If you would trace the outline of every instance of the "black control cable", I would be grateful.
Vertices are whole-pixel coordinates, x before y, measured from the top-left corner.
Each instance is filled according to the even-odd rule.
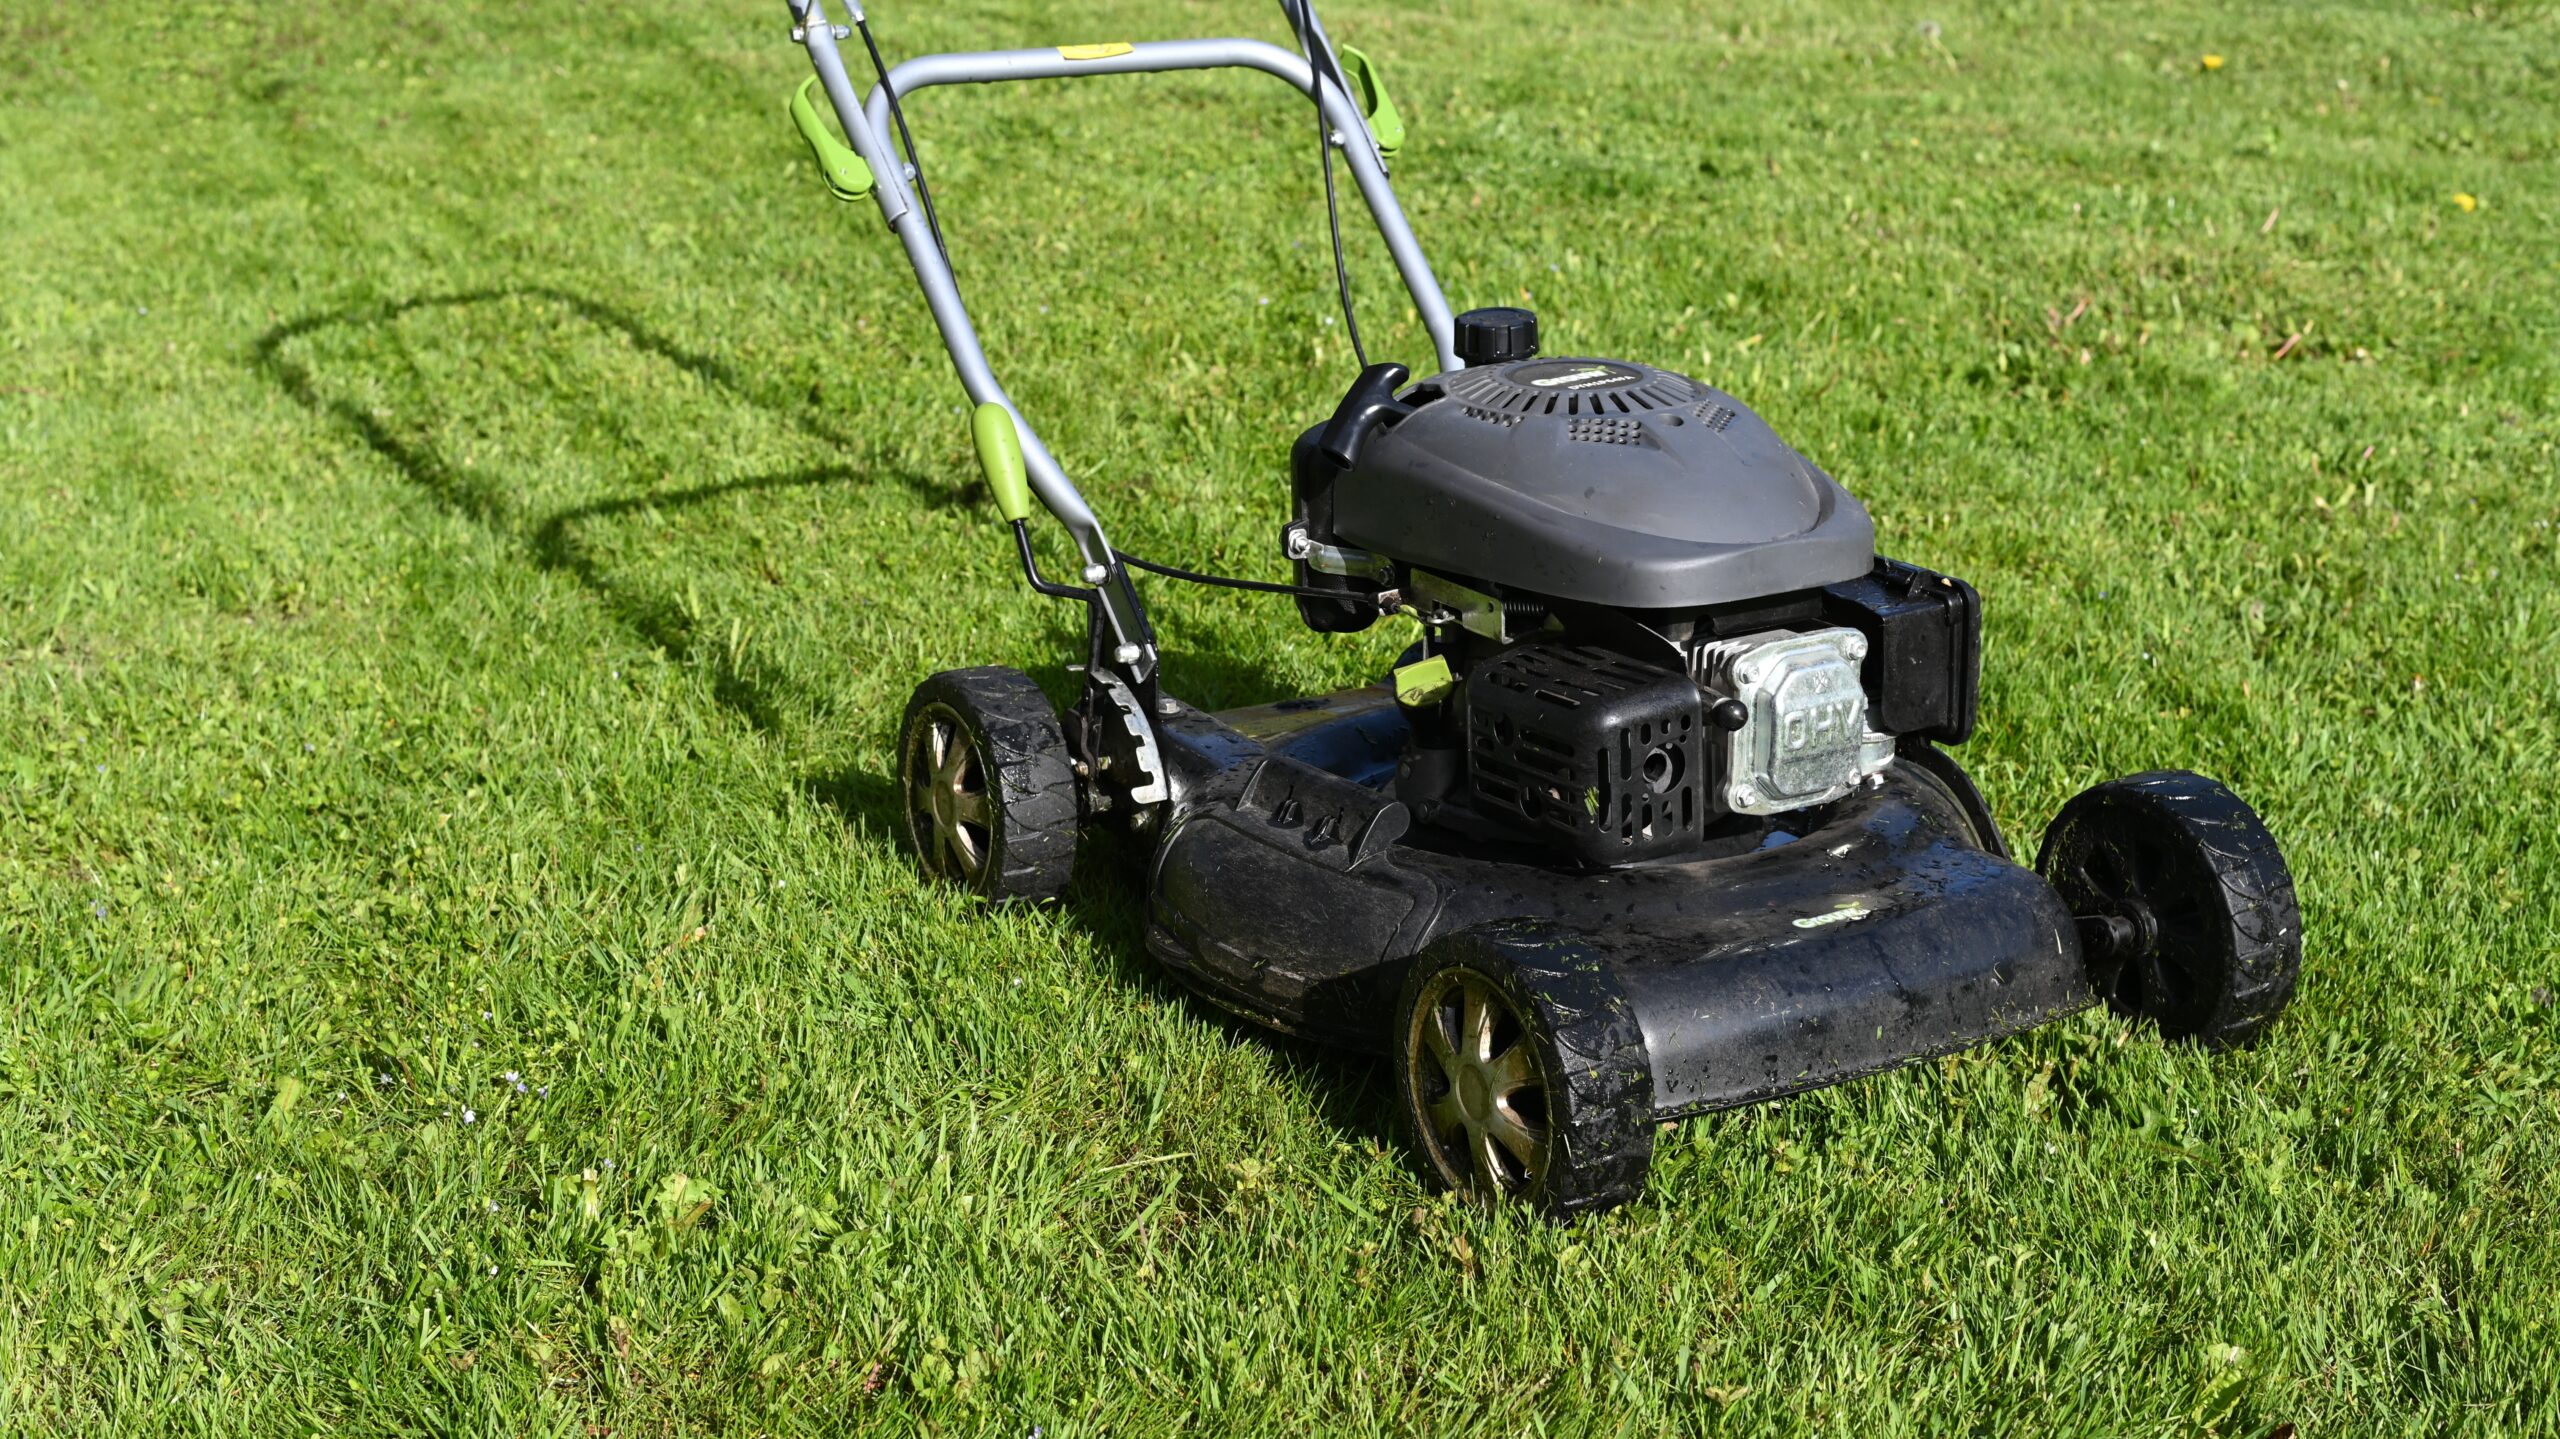
[[[853,19],[896,124],[930,233],[947,266],[949,258],[925,174],[883,56],[868,26],[866,15],[856,6]],[[1123,564],[1166,577],[1203,586],[1346,602],[1382,608],[1375,598],[1290,584],[1213,575],[1155,562],[1115,549],[1112,553]],[[1338,292],[1353,349],[1363,368],[1368,367],[1351,299],[1331,156],[1331,127],[1318,103],[1319,139]],[[1300,43],[1314,73],[1329,75],[1347,97],[1350,90],[1312,29],[1311,0],[1301,0],[1292,10]],[[1021,562],[1036,592],[1091,602],[1098,597],[1094,591],[1048,581],[1035,566],[1026,522],[1013,522]]]
[[[1112,553],[1124,564],[1170,578],[1205,586],[1363,604],[1375,608],[1383,608],[1374,597],[1352,593],[1319,589],[1307,586],[1212,575],[1151,561],[1116,549]]]
[[[947,268],[950,262],[925,174],[903,112],[898,95],[890,81],[881,52],[868,26],[867,17],[857,3],[853,8],[854,24],[861,37],[905,148],[907,164],[913,174],[916,191],[930,232]],[[952,283],[957,288],[956,273]]]
[[[1338,293],[1347,333],[1359,367],[1366,370],[1368,363],[1356,318],[1345,257],[1333,163],[1331,156],[1333,128],[1319,99],[1315,105],[1329,229]],[[1321,95],[1323,82],[1328,76],[1348,100],[1352,92],[1332,59],[1330,49],[1321,42],[1313,16],[1313,0],[1295,0],[1289,11],[1297,37],[1310,66],[1317,96]]]

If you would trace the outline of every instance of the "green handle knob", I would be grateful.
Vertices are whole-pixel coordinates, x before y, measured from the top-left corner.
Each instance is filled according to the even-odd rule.
[[[1000,403],[988,402],[977,406],[972,419],[972,429],[979,460],[1002,517],[1010,523],[1028,520],[1033,507],[1020,435],[1010,412]]]
[[[1339,52],[1345,79],[1349,81],[1355,103],[1359,106],[1382,155],[1392,159],[1405,143],[1407,126],[1384,88],[1382,75],[1376,63],[1361,50],[1344,46]]]
[[[853,149],[829,132],[810,97],[819,77],[813,75],[804,80],[794,92],[788,106],[791,119],[810,148],[830,192],[838,199],[849,201],[861,198],[870,191],[875,180],[867,165]]]

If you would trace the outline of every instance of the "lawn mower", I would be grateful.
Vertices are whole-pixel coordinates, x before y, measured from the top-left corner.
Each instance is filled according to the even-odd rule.
[[[2288,868],[2259,816],[2218,782],[2162,771],[2099,783],[2066,803],[2026,869],[1949,750],[1975,729],[1983,613],[1973,587],[1881,555],[1863,506],[1729,392],[1637,361],[1544,355],[1534,314],[1505,306],[1453,315],[1388,183],[1406,128],[1369,56],[1332,45],[1309,0],[1283,0],[1294,49],[1248,39],[1199,39],[931,55],[887,66],[858,6],[838,25],[820,0],[791,0],[793,32],[815,67],[788,107],[833,194],[875,202],[910,261],[970,402],[974,446],[1031,590],[1085,607],[1078,699],[1062,713],[1023,672],[990,666],[936,673],[913,691],[895,758],[905,832],[926,872],[998,903],[1060,897],[1087,828],[1117,826],[1143,850],[1147,949],[1199,996],[1274,1030],[1389,1055],[1398,1110],[1427,1173],[1464,1194],[1572,1215],[1622,1203],[1642,1190],[1660,1122],[1773,1099],[1975,1046],[2103,1002],[2172,1038],[2225,1047],[2252,1040],[2290,1000],[2299,967],[2299,915]],[[902,101],[931,86],[1224,68],[1276,76],[1313,102],[1346,336],[1360,366],[1337,407],[1293,437],[1281,582],[1208,575],[1121,551],[996,378],[961,300]],[[1208,714],[1165,691],[1137,573],[1281,595],[1315,632],[1353,633],[1389,617],[1418,624],[1419,639],[1375,685]],[[1365,357],[1342,253],[1336,163],[1360,193],[1435,351],[1432,375]],[[1073,540],[1079,572],[1044,575],[1029,537],[1035,499]],[[874,83],[858,94],[838,47],[859,33]]]

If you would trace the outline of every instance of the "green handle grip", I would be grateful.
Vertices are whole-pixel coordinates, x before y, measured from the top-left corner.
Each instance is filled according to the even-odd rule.
[[[804,80],[794,92],[788,106],[791,119],[810,148],[827,187],[837,199],[849,201],[860,199],[870,191],[875,180],[867,165],[853,149],[830,133],[810,97],[819,77],[813,75]]]
[[[1339,52],[1345,79],[1349,81],[1354,100],[1361,110],[1381,153],[1392,159],[1402,147],[1406,138],[1406,124],[1385,90],[1380,69],[1364,52],[1352,47],[1342,47]]]
[[[1000,403],[988,402],[977,406],[972,418],[972,431],[979,459],[1002,518],[1012,523],[1027,520],[1032,513],[1032,500],[1020,436],[1010,412]]]

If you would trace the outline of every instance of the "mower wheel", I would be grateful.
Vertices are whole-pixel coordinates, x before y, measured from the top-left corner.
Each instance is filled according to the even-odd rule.
[[[1060,897],[1071,875],[1077,845],[1079,804],[1068,750],[1055,710],[1031,678],[1011,668],[986,667],[935,673],[916,688],[905,711],[898,747],[904,835],[926,872],[995,903],[1039,903]]]
[[[1978,787],[1953,757],[1924,738],[1906,736],[1898,747],[1898,759],[1922,784],[1938,792],[1963,817],[1976,847],[2000,859],[2012,859],[2011,851]]]
[[[1414,960],[1398,1003],[1392,1049],[1400,1114],[1427,1168],[1444,1185],[1482,1203],[1521,1200],[1554,1217],[1606,1210],[1638,1195],[1650,1166],[1654,1131],[1651,1077],[1642,1033],[1612,971],[1592,952],[1531,923],[1509,922],[1446,935]]]
[[[2163,770],[2100,783],[2067,802],[2044,836],[2036,867],[2078,917],[2084,960],[2093,988],[2120,1015],[2153,1019],[2165,1037],[2220,1049],[2248,1045],[2272,1022],[2292,999],[2299,973],[2301,925],[2294,883],[2275,841],[2253,809],[2217,781],[2187,772]]]

